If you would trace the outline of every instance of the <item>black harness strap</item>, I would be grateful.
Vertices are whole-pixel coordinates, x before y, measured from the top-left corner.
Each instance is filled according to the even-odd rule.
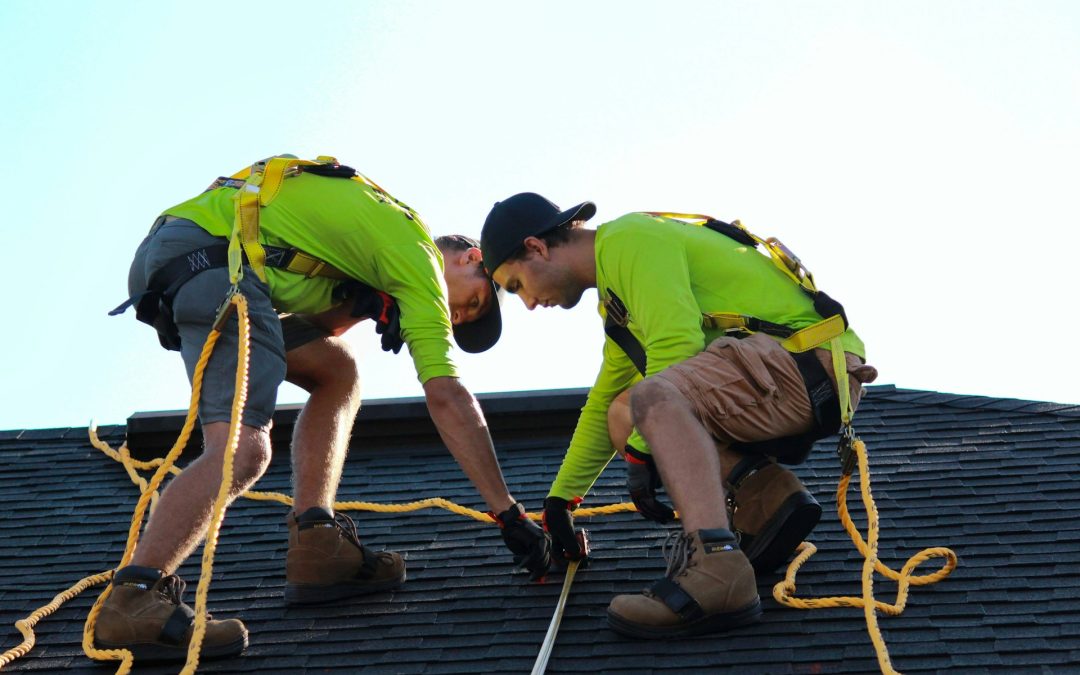
[[[168,619],[165,623],[159,635],[159,640],[164,643],[176,646],[183,644],[187,632],[189,628],[194,622],[194,613],[192,609],[186,605],[180,603],[170,615]]]
[[[133,296],[109,312],[110,317],[122,314],[130,307],[135,306],[137,319],[155,328],[159,335],[159,341],[164,348],[175,351],[180,351],[180,337],[172,317],[172,302],[180,288],[198,274],[207,270],[228,266],[228,243],[223,243],[203,247],[175,257],[156,271],[148,281],[148,289]],[[264,245],[267,255],[266,267],[286,267],[295,254],[296,250]],[[248,263],[245,254],[244,263]]]
[[[645,377],[647,362],[645,349],[627,327],[629,316],[627,309],[619,297],[609,288],[607,292],[610,298],[605,304],[606,315],[604,328],[606,333],[626,354],[643,377]]]

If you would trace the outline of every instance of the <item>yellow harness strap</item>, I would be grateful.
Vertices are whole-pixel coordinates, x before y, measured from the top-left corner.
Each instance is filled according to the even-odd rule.
[[[230,280],[233,285],[238,284],[243,274],[242,268],[243,254],[247,256],[248,263],[262,282],[267,282],[265,267],[266,253],[258,240],[259,228],[259,209],[268,205],[276,198],[286,178],[296,175],[299,167],[337,162],[333,157],[321,156],[314,161],[298,159],[294,157],[278,156],[257,163],[231,176],[245,179],[245,185],[234,194],[234,225],[230,238],[228,253]],[[316,271],[308,276],[318,276],[319,266],[311,265]]]
[[[818,347],[843,334],[846,330],[842,317],[835,315],[797,331],[786,338],[781,340],[780,344],[789,352],[802,353]],[[703,327],[728,331],[740,331],[753,332],[751,325],[755,318],[744,315],[720,312],[703,314]]]
[[[770,260],[788,277],[812,296],[818,292],[812,276],[799,259],[776,238],[762,239],[745,228],[739,220],[730,223],[768,251]],[[801,353],[820,346],[842,335],[846,329],[842,316],[834,315],[800,330],[781,341],[781,345],[790,352]],[[719,328],[725,330],[741,330],[752,332],[749,326],[754,317],[728,313],[711,313],[703,315],[703,325],[709,328]],[[650,216],[676,219],[700,226],[713,219],[708,215],[668,212],[642,212]]]
[[[297,249],[288,265],[281,269],[289,272],[303,275],[308,278],[320,277],[343,280],[350,279],[349,275],[326,262]]]
[[[841,429],[850,429],[853,413],[846,363],[846,355],[838,336],[829,340],[829,347],[831,352],[833,369],[836,377],[836,388],[839,401],[841,416]]]

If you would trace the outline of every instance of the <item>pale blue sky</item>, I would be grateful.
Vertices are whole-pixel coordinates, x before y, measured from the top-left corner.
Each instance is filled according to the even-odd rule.
[[[179,358],[158,348],[153,331],[127,316],[105,316],[124,297],[130,256],[158,211],[201,191],[212,179],[272,153],[331,154],[363,171],[423,214],[435,232],[477,234],[492,203],[523,189],[541,192],[563,206],[590,198],[599,205],[597,224],[634,210],[681,210],[742,219],[755,233],[777,236],[800,254],[824,289],[843,302],[885,384],[952,392],[1080,403],[1076,267],[1080,238],[1080,3],[1064,2],[299,2],[70,2],[0,1],[0,133],[8,156],[0,170],[7,211],[3,220],[5,318],[0,336],[0,429],[115,423],[138,411],[184,408],[189,390]],[[503,341],[487,355],[460,357],[465,383],[476,392],[590,385],[598,365],[602,335],[591,292],[576,309],[527,312],[510,297]],[[360,325],[349,334],[362,353],[367,398],[420,395],[409,358],[381,353],[370,326]],[[285,385],[278,402],[300,402],[304,393]]]

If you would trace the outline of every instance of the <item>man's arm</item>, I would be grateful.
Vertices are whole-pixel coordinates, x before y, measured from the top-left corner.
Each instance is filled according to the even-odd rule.
[[[505,511],[515,503],[509,492],[499,465],[485,419],[476,399],[456,377],[434,377],[423,385],[430,415],[444,443],[469,479],[477,489],[491,511],[497,514]]]
[[[437,376],[425,382],[424,387],[430,415],[438,430],[443,441],[465,473],[483,497],[500,529],[503,540],[514,556],[515,563],[529,570],[533,579],[543,577],[550,565],[550,540],[540,527],[526,517],[524,507],[516,503],[509,493],[499,466],[484,417],[475,398],[455,377]]]

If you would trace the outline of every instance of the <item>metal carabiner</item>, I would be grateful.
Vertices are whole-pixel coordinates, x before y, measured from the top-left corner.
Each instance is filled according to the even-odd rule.
[[[857,464],[857,455],[854,449],[854,442],[857,438],[854,433],[852,426],[848,424],[841,429],[837,452],[841,465],[842,475],[847,476],[852,474]]]
[[[212,326],[212,331],[221,332],[224,325],[232,315],[235,310],[235,305],[232,301],[233,297],[240,294],[238,284],[232,284],[227,292],[224,300],[217,310],[215,320]]]

